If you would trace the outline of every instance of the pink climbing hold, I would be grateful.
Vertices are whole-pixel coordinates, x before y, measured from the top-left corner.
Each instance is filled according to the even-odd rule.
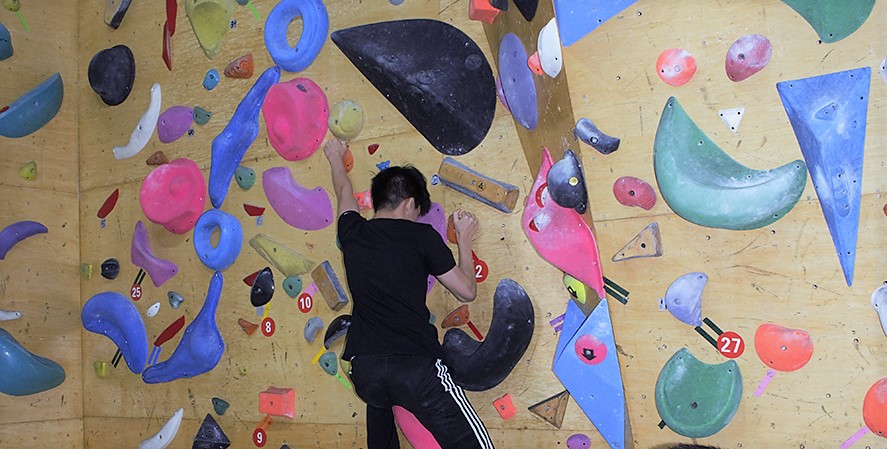
[[[767,66],[770,61],[772,52],[772,47],[770,41],[764,36],[755,34],[751,34],[739,38],[734,42],[728,50],[726,55],[725,68],[726,73],[729,79],[735,82],[740,82],[754,75]]]
[[[436,441],[432,434],[427,430],[411,412],[399,406],[393,406],[393,411],[396,423],[400,428],[404,436],[412,447],[426,449],[441,449],[441,447]]]
[[[625,176],[616,180],[613,186],[613,193],[619,203],[626,206],[635,207],[640,207],[646,210],[652,209],[655,205],[658,197],[650,184],[638,178],[629,176]]]
[[[163,143],[170,143],[175,141],[184,135],[190,127],[193,121],[193,109],[183,106],[173,106],[162,112],[158,118],[157,125],[157,131],[159,140]]]
[[[543,71],[538,51],[531,55],[528,59],[528,67],[537,75],[542,76],[545,72]]]
[[[318,186],[313,189],[308,189],[299,185],[293,178],[289,167],[275,167],[264,171],[262,179],[265,194],[272,208],[287,224],[298,229],[307,230],[318,230],[326,227],[333,223],[333,211],[330,197],[323,187]]]
[[[263,115],[268,128],[269,139],[272,146],[283,158],[289,161],[303,160],[312,155],[320,146],[328,130],[329,107],[327,99],[323,91],[318,85],[308,78],[296,78],[290,81],[276,84],[269,89],[262,107]]]
[[[675,48],[664,50],[659,56],[656,63],[657,74],[664,82],[672,86],[682,86],[691,80],[697,69],[695,59],[686,50]]]
[[[169,231],[176,234],[183,234],[194,228],[198,219],[204,210],[207,190],[204,178],[197,164],[190,159],[180,158],[157,167],[143,180],[139,197],[141,207],[146,217],[153,222],[161,225]]]

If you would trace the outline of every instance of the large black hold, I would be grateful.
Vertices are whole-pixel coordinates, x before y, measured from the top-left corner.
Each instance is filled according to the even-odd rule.
[[[492,322],[484,342],[479,342],[458,328],[449,329],[444,336],[443,350],[454,381],[468,391],[484,391],[495,387],[507,377],[523,356],[532,338],[535,320],[533,305],[526,291],[516,282],[510,279],[502,279],[498,285],[494,294]]]
[[[423,19],[411,19],[369,24],[332,32],[331,39],[358,69],[438,151],[446,155],[457,156],[467,153],[479,145],[490,129],[496,106],[496,87],[491,67],[478,45],[462,31],[442,21]]]
[[[563,207],[575,209],[578,213],[582,214],[586,212],[588,199],[586,182],[580,161],[572,150],[566,149],[563,158],[552,166],[547,176],[548,190],[551,197],[557,204]]]
[[[114,106],[123,102],[131,92],[136,74],[136,68],[133,54],[129,47],[121,44],[108,49],[104,49],[95,54],[88,67],[88,77],[91,88],[101,97],[103,102],[110,106]]]
[[[192,449],[227,449],[230,445],[230,441],[218,424],[210,414],[207,414],[203,422],[200,427],[192,445]]]
[[[254,281],[250,293],[250,298],[251,302],[254,307],[261,307],[267,304],[272,299],[275,289],[273,273],[269,267],[266,267],[260,271]]]

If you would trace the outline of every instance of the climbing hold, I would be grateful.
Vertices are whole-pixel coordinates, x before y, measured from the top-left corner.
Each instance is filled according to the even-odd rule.
[[[275,288],[273,273],[269,267],[266,267],[260,270],[251,287],[250,294],[250,298],[251,304],[255,307],[262,307],[269,303],[274,294]]]
[[[131,92],[136,74],[136,67],[134,57],[130,48],[125,45],[118,45],[97,52],[90,61],[88,68],[88,78],[90,86],[100,97],[103,102],[111,107],[123,102]]]
[[[234,60],[227,65],[223,72],[226,77],[238,79],[246,79],[252,77],[254,70],[254,62],[252,53],[249,53]]]
[[[203,87],[207,90],[213,90],[217,86],[220,81],[220,77],[218,72],[215,68],[208,70],[204,78]]]
[[[326,190],[321,186],[310,189],[301,186],[293,179],[290,167],[275,167],[264,171],[262,180],[265,195],[271,206],[284,222],[295,228],[305,230],[318,230],[326,227],[333,223],[334,214],[330,197]]]
[[[580,118],[573,129],[573,133],[574,137],[591,146],[604,155],[610,154],[619,149],[620,139],[609,136],[600,131],[591,120],[584,118]]]
[[[281,0],[268,15],[265,25],[264,34],[265,44],[275,64],[287,72],[301,72],[311,65],[320,52],[326,40],[329,29],[329,20],[327,10],[321,0]],[[301,33],[295,46],[289,46],[288,32],[291,22],[301,16],[302,28]]]
[[[8,321],[18,319],[22,317],[23,313],[19,311],[11,311],[0,309],[0,321]]]
[[[738,133],[738,129],[741,121],[744,115],[745,109],[744,107],[736,107],[738,108],[727,109],[719,111],[719,115],[724,123],[729,127],[734,134]]]
[[[158,138],[163,143],[169,143],[173,142],[186,134],[193,121],[194,112],[191,108],[183,106],[173,106],[164,111],[158,116],[157,127]]]
[[[328,261],[324,261],[312,270],[311,275],[315,282],[321,294],[330,308],[335,311],[342,309],[349,301],[348,295]]]
[[[199,106],[195,106],[193,109],[193,117],[195,122],[199,125],[204,125],[210,120],[212,116],[212,112],[209,111]]]
[[[287,277],[299,275],[307,273],[314,267],[314,262],[308,259],[303,255],[288,247],[262,234],[258,234],[249,241],[250,246],[257,251],[257,253],[270,263]]]
[[[866,393],[863,404],[863,416],[865,424],[870,431],[878,436],[887,438],[887,378],[883,378],[875,382]]]
[[[238,318],[238,323],[247,335],[251,335],[258,329],[258,325],[248,321],[242,318]]]
[[[392,409],[396,423],[407,440],[413,448],[434,449],[442,449],[433,436],[419,421],[411,412],[399,406],[395,405]]]
[[[0,370],[4,375],[0,377],[0,393],[15,396],[23,396],[35,394],[54,388],[65,381],[65,372],[62,366],[52,360],[33,354],[25,348],[9,333],[0,327]]]
[[[162,50],[161,57],[169,71],[172,71],[172,52],[171,39],[172,33],[169,27],[169,23],[168,21],[164,23],[163,29],[163,33]]]
[[[165,7],[166,16],[165,27],[168,28],[170,38],[175,34],[177,17],[178,7],[177,0],[166,0],[166,9]]]
[[[139,445],[139,449],[165,449],[170,445],[176,436],[181,424],[183,416],[183,409],[179,408],[166,423],[162,427],[157,434],[150,438],[142,441]]]
[[[308,343],[312,343],[316,337],[323,329],[323,323],[321,318],[317,317],[311,317],[306,323],[303,331],[303,335],[305,339]]]
[[[489,0],[470,0],[469,5],[469,12],[468,16],[470,20],[481,21],[492,24],[500,11],[499,9],[494,7]]]
[[[559,26],[561,39],[565,47],[570,46],[596,29],[604,23],[617,15],[637,1],[635,0],[554,0],[555,17]]]
[[[214,411],[220,416],[223,416],[227,410],[230,406],[229,402],[217,397],[214,397],[211,399]]]
[[[591,447],[591,438],[584,434],[574,434],[567,438],[566,445],[568,449],[585,449]]]
[[[499,70],[499,78],[502,84],[502,89],[510,110],[516,122],[528,130],[534,130],[538,122],[537,97],[535,83],[532,73],[525,62],[527,58],[526,50],[518,37],[512,33],[507,33],[501,40],[498,56]]]
[[[538,6],[538,0],[512,0],[519,11],[524,18],[528,22],[532,21],[535,16]]]
[[[347,146],[342,156],[343,163],[346,173],[350,173],[353,168],[354,164],[354,159],[353,154]]]
[[[270,88],[261,110],[268,130],[269,139],[272,146],[284,159],[291,161],[303,160],[311,156],[320,146],[327,132],[330,111],[326,96],[321,88],[309,78],[296,78],[285,82],[276,84]]]
[[[553,78],[557,77],[563,66],[563,60],[558,25],[554,17],[540,30],[537,42],[537,51],[541,67],[545,74]]]
[[[516,186],[499,181],[482,174],[448,156],[444,157],[438,170],[438,177],[443,184],[455,190],[503,212],[510,213],[515,209],[520,193]]]
[[[700,361],[686,348],[681,348],[664,365],[658,377],[655,390],[656,407],[665,424],[678,434],[691,438],[702,438],[710,436],[722,430],[734,417],[742,398],[742,378],[738,364],[733,359],[720,364],[706,364]]]
[[[570,397],[569,391],[565,390],[552,396],[529,407],[528,410],[541,418],[558,429],[561,428],[567,405]],[[567,447],[572,449],[572,446]]]
[[[869,67],[797,80],[777,83],[777,89],[795,133],[808,168],[848,286],[852,285],[855,262],[862,190],[862,174],[871,71]]]
[[[233,216],[218,209],[210,209],[203,213],[198,220],[194,232],[193,241],[194,247],[199,259],[210,269],[216,271],[223,271],[232,265],[239,255],[243,240],[243,234],[240,222]],[[217,228],[220,233],[217,244],[213,246],[211,239]]]
[[[544,70],[542,69],[540,61],[538,51],[529,56],[527,65],[530,70],[535,74],[540,76],[544,74]]]
[[[770,170],[753,170],[740,164],[715,145],[690,118],[676,99],[672,97],[667,101],[661,117],[654,144],[654,170],[661,195],[674,212],[688,221],[703,226],[735,230],[746,230],[759,228],[773,223],[791,210],[800,198],[806,183],[806,173],[804,161],[798,160]]]
[[[209,181],[209,189],[211,201],[214,207],[220,208],[227,194],[231,179],[249,147],[258,135],[259,129],[259,113],[266,95],[271,86],[277,83],[280,77],[280,68],[274,66],[265,70],[253,86],[247,93],[237,107],[229,122],[223,130],[212,142],[212,154]]]
[[[824,0],[782,0],[804,18],[818,34],[820,40],[825,43],[834,43],[847,37],[857,30],[868,18],[875,4],[875,0],[859,0],[837,3]]]
[[[186,13],[199,43],[204,52],[209,59],[213,59],[219,52],[222,41],[228,29],[233,7],[232,0],[185,0]]]
[[[14,53],[12,44],[11,40],[11,36],[7,28],[0,22],[0,61],[10,58]]]
[[[147,363],[148,355],[148,343],[145,325],[139,312],[131,300],[116,292],[105,292],[94,295],[84,304],[81,314],[81,318],[84,328],[88,331],[104,335],[110,339],[118,348],[131,371],[136,374],[142,373]]]
[[[516,415],[517,411],[510,396],[511,395],[507,393],[494,401],[493,400],[493,405],[502,418],[503,420],[507,420]]]
[[[340,139],[347,140],[353,140],[360,133],[363,123],[363,111],[360,105],[352,100],[344,100],[335,104],[329,112],[328,121],[328,128],[333,135]]]
[[[111,280],[115,279],[119,274],[120,267],[119,263],[116,259],[110,258],[112,259],[108,259],[101,264],[101,276],[107,279]]]
[[[729,79],[735,82],[740,82],[750,77],[766,67],[770,60],[772,52],[772,47],[770,41],[764,36],[756,34],[751,34],[738,38],[727,51],[725,63],[725,70]]]
[[[295,391],[290,388],[269,387],[267,390],[259,393],[259,413],[266,415],[286,417],[292,419],[295,417]]]
[[[871,296],[871,303],[877,312],[882,329],[887,336],[887,284],[885,284],[876,289]]]
[[[198,314],[185,330],[181,339],[173,354],[165,361],[146,368],[142,374],[143,381],[149,384],[167,382],[182,378],[190,378],[212,370],[218,363],[224,351],[225,345],[216,323],[216,313],[223,283],[223,277],[220,272],[216,272],[211,279],[205,301]]]
[[[160,306],[160,302],[156,302],[150,306],[146,312],[147,317],[154,317],[159,312]]]
[[[476,327],[470,320],[470,312],[468,304],[463,304],[452,311],[442,320],[441,327],[443,329],[464,325],[468,325],[468,326],[478,340],[483,340],[483,336]]]
[[[18,0],[3,0],[3,7],[8,10],[12,12],[16,12],[19,11],[20,7],[20,1]]]
[[[97,212],[97,218],[103,219],[107,217],[116,205],[119,198],[119,189],[115,189],[115,191],[110,194],[103,203]]]
[[[170,305],[173,309],[178,309],[184,301],[184,297],[180,294],[174,291],[168,291],[168,301]]]
[[[447,238],[448,230],[447,218],[445,218],[443,206],[440,203],[432,202],[428,213],[418,218],[416,223],[421,223],[431,225],[434,229],[441,237],[443,239]],[[426,295],[429,294],[436,282],[436,277],[430,274],[427,279],[427,284]],[[369,210],[372,209],[371,201],[372,201],[370,196]],[[455,238],[455,229],[453,229],[454,240]]]
[[[656,63],[657,75],[667,84],[674,86],[682,86],[691,80],[696,71],[696,63],[694,58],[687,51],[677,48],[673,48],[663,51],[659,56]]]
[[[588,201],[587,188],[580,160],[572,150],[566,148],[563,158],[552,166],[547,176],[548,191],[549,197],[562,207],[574,209],[580,214],[585,213]]]
[[[158,166],[169,163],[169,161],[165,154],[160,149],[150,156],[146,161],[146,165],[153,166]]]
[[[0,232],[0,260],[4,260],[8,252],[21,241],[38,234],[48,233],[48,228],[42,224],[34,221],[21,221],[9,225]]]
[[[0,135],[12,138],[24,137],[37,131],[49,122],[58,112],[62,104],[64,89],[60,73],[55,73],[40,84],[16,100],[7,107],[0,110]]]
[[[589,287],[579,281],[570,275],[565,273],[563,277],[562,281],[566,289],[572,298],[576,300],[580,304],[586,304],[588,298],[592,297],[590,295],[592,291]]]
[[[292,276],[287,276],[282,283],[284,290],[291,298],[295,298],[301,293],[302,287],[302,280],[301,276],[294,275]]]
[[[759,326],[755,333],[754,342],[756,353],[763,363],[769,368],[783,372],[790,372],[800,369],[808,363],[813,354],[813,343],[808,332],[803,330],[787,328],[776,324],[764,323]]]
[[[145,270],[151,278],[155,287],[159,287],[168,280],[178,273],[178,266],[174,263],[170,261],[158,258],[154,255],[149,242],[146,228],[141,220],[137,221],[133,235],[131,249],[131,260],[133,264]]]
[[[104,361],[96,361],[93,365],[96,374],[101,380],[107,377],[109,373],[108,362]]]
[[[133,0],[105,0],[104,21],[107,25],[113,29],[117,29],[121,23],[132,1]]]
[[[510,373],[523,356],[532,338],[535,319],[533,305],[526,291],[516,282],[510,279],[501,279],[495,291],[493,301],[493,313],[489,330],[483,342],[476,341],[460,329],[454,328],[447,331],[444,337],[443,350],[455,383],[470,391],[483,391],[491,389],[502,382]]]
[[[242,166],[238,166],[235,170],[235,180],[240,188],[245,191],[249,190],[255,183],[256,179],[256,175],[254,170],[248,167]]]
[[[330,323],[324,335],[324,343],[320,350],[313,359],[311,363],[316,364],[324,352],[329,349],[338,341],[346,336],[351,324],[351,316],[347,314],[343,314],[333,319]]]
[[[672,282],[668,288],[665,297],[659,299],[659,304],[660,310],[668,310],[676,319],[694,327],[701,326],[702,322],[701,306],[703,290],[707,282],[708,278],[706,274],[701,272],[693,272],[684,275]]]
[[[379,144],[372,144],[367,147],[367,149],[369,154],[372,155],[379,149]]]
[[[230,441],[216,421],[212,418],[211,414],[207,414],[199,429],[197,434],[194,438],[194,442],[191,449],[227,449],[230,445]]]
[[[541,257],[559,269],[573,276],[584,284],[594,289],[600,298],[606,298],[599,254],[595,237],[582,217],[574,210],[561,207],[550,198],[546,180],[552,164],[551,156],[547,148],[543,148],[542,160],[537,177],[528,195],[521,221],[523,229],[531,244]]]
[[[131,134],[129,142],[124,146],[114,146],[113,151],[115,159],[125,159],[133,156],[142,150],[148,142],[154,132],[159,117],[162,97],[161,92],[161,86],[155,82],[151,89],[151,96],[149,105],[146,111],[141,117]]]
[[[80,268],[80,274],[83,279],[87,280],[91,279],[93,269],[93,265],[89,263],[81,263]]]
[[[435,20],[411,19],[364,25],[337,31],[331,34],[332,40],[357,68],[438,151],[446,155],[455,156],[467,153],[479,145],[489,131],[495,111],[494,80],[491,68],[482,50],[467,34],[447,23]],[[531,78],[525,54],[519,63]],[[424,42],[425,46],[416,46],[414,42]]]
[[[183,234],[193,229],[204,208],[206,200],[206,187],[203,175],[196,163],[190,159],[180,158],[157,167],[143,180],[139,195],[139,202],[142,210],[147,218],[153,222],[159,224],[169,231],[176,234]]]
[[[655,206],[657,198],[655,191],[650,184],[645,181],[635,177],[629,176],[623,176],[615,181],[613,187],[613,193],[619,203],[626,206],[635,207],[640,207],[646,210],[650,210]]]
[[[637,258],[658,257],[663,254],[659,226],[657,222],[653,222],[648,225],[611,257],[612,262],[617,262]]]

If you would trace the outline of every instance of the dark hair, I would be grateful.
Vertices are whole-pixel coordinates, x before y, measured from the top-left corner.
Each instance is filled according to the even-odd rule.
[[[427,189],[425,177],[419,170],[409,164],[405,166],[392,166],[383,170],[372,179],[371,186],[371,195],[375,211],[387,208],[395,208],[406,199],[413,198],[420,211],[420,216],[427,214],[431,206],[430,194]]]

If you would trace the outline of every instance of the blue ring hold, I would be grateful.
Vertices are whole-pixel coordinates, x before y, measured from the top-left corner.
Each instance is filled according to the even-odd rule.
[[[272,10],[267,18],[264,32],[265,44],[275,64],[288,72],[299,72],[306,69],[313,62],[320,52],[329,34],[329,20],[327,11],[321,0],[282,0]],[[302,16],[303,26],[300,38],[295,47],[289,47],[287,34],[290,23],[298,16]]]
[[[243,233],[241,225],[235,217],[218,209],[210,209],[203,213],[196,223],[193,240],[195,250],[199,258],[206,266],[215,271],[222,271],[228,268],[238,257],[243,242]],[[220,229],[220,236],[219,243],[216,247],[212,247],[211,238],[212,234],[216,228]]]

